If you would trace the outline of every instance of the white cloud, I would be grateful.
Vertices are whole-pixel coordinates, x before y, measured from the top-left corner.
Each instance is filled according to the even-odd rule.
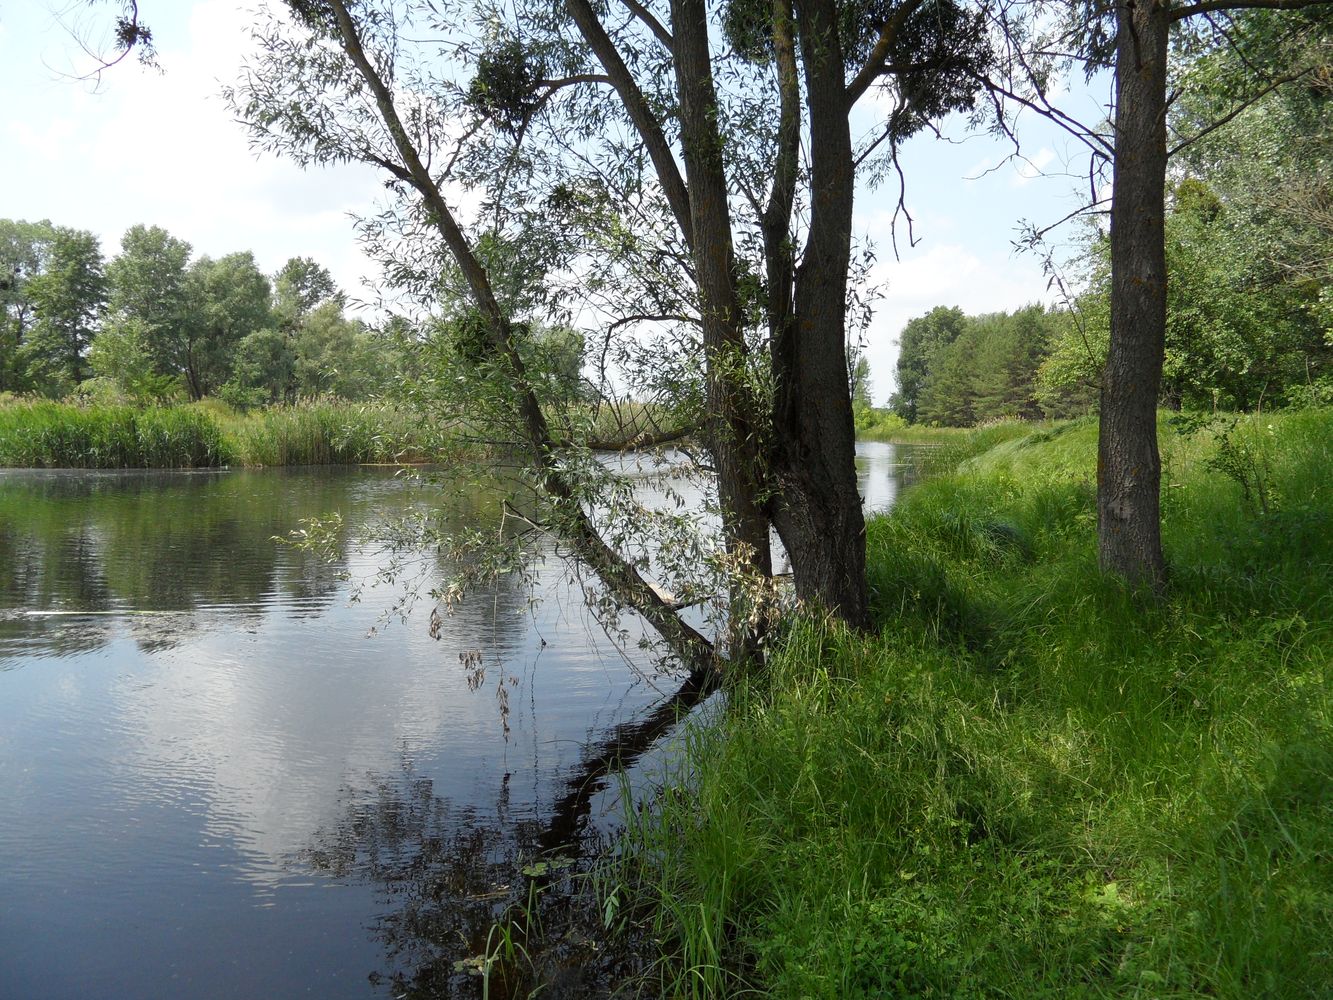
[[[251,42],[252,17],[227,0],[203,0],[191,9],[184,30],[158,32],[160,75],[125,63],[105,75],[98,93],[71,79],[55,79],[36,54],[4,71],[0,84],[16,82],[35,99],[13,104],[5,131],[26,154],[2,164],[4,190],[21,193],[21,202],[0,206],[0,217],[44,218],[100,234],[108,257],[116,252],[123,231],[136,223],[160,225],[193,245],[197,254],[218,255],[252,249],[262,270],[273,272],[290,256],[312,256],[329,267],[343,286],[360,295],[359,278],[376,270],[358,251],[348,212],[368,212],[382,191],[382,178],[369,168],[352,166],[301,170],[289,162],[253,153],[242,125],[234,121],[219,95],[224,83],[234,80]]]

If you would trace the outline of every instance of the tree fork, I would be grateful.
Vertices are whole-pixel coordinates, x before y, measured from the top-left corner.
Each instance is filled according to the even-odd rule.
[[[864,628],[870,623],[865,570],[865,527],[855,473],[855,432],[845,348],[846,288],[849,271],[854,169],[848,114],[854,99],[844,80],[844,59],[838,39],[837,12],[833,0],[800,0],[796,10],[810,112],[811,187],[810,228],[803,260],[795,275],[793,316],[774,352],[776,382],[773,520],[791,557],[798,599],[831,612],[855,627]]]
[[[730,207],[721,136],[717,123],[717,98],[712,74],[706,4],[701,0],[672,0],[671,27],[681,118],[681,143],[688,184],[692,250],[699,291],[711,449],[716,464],[726,549],[746,561],[748,570],[764,578],[772,576],[768,519],[759,502],[761,474],[758,443],[749,391],[745,384],[746,348],[736,288]],[[744,637],[737,628],[732,643],[742,643],[748,656],[759,654],[755,636]],[[744,597],[733,587],[733,603]]]

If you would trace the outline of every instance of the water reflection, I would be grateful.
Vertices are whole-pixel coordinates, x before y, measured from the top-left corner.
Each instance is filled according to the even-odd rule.
[[[887,442],[859,441],[856,448],[856,459],[858,486],[866,514],[885,512],[893,506],[900,491],[916,483],[919,477],[918,466],[921,455],[928,446],[895,444]]]
[[[373,587],[351,605],[346,578],[373,574],[379,557],[362,543],[370,521],[440,503],[438,491],[372,470],[293,470],[226,474],[0,473],[0,942],[0,995],[17,997],[314,995],[358,998],[394,990],[437,997],[476,988],[454,968],[507,898],[488,894],[522,885],[516,867],[546,850],[575,841],[615,794],[604,789],[612,749],[651,743],[670,723],[661,695],[635,673],[651,667],[603,638],[561,563],[549,550],[533,550],[534,582],[510,578],[464,602],[431,639],[425,615],[383,628],[393,592]],[[343,532],[333,567],[272,541],[305,518],[341,511]],[[485,524],[495,498],[474,490],[450,510],[457,523]],[[868,496],[891,496],[881,478],[891,466],[878,451],[866,459]],[[479,650],[488,669],[483,689],[471,691],[458,657]],[[425,580],[438,584],[448,572],[438,552],[422,552]],[[502,739],[495,694],[508,691],[510,736]]]

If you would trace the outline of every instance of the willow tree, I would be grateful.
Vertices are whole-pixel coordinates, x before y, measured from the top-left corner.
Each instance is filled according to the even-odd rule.
[[[359,161],[383,168],[394,201],[362,229],[399,284],[430,296],[450,285],[470,303],[449,319],[455,346],[498,387],[487,413],[512,428],[547,508],[542,520],[603,578],[617,600],[637,609],[674,647],[696,662],[713,655],[705,637],[680,621],[675,601],[599,530],[583,483],[589,437],[543,397],[544,381],[523,346],[528,326],[564,309],[597,326],[588,339],[598,359],[620,359],[620,379],[698,397],[701,439],[716,477],[726,559],[735,579],[762,584],[771,577],[770,525],[790,556],[797,598],[860,627],[868,621],[864,528],[854,469],[854,431],[845,346],[852,288],[852,211],[859,169],[872,169],[932,117],[971,103],[971,82],[987,51],[976,19],[948,0],[872,4],[817,0],[735,0],[716,23],[703,0],[675,0],[658,12],[636,0],[601,7],[587,0],[454,5],[290,0],[290,17],[273,17],[258,35],[262,50],[232,99],[259,144],[302,162]],[[874,133],[855,144],[849,123],[853,108],[873,89],[889,96],[891,109]]]

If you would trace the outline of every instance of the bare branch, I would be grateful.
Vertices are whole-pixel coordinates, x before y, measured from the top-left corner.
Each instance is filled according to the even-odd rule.
[[[625,7],[629,9],[641,22],[645,24],[654,35],[668,51],[672,51],[674,46],[673,36],[657,18],[644,6],[636,0],[621,0]]]

